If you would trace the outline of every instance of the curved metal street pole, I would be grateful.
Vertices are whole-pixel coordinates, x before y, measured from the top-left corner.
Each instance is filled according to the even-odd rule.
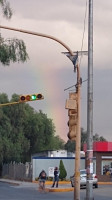
[[[20,32],[33,35],[39,36],[47,38],[54,40],[59,43],[67,49],[71,56],[73,56],[74,55],[71,49],[63,42],[57,38],[53,36],[41,33],[29,31],[27,30],[20,29],[9,27],[0,25],[0,28],[11,30],[18,32]]]
[[[74,200],[80,200],[80,141],[81,143],[80,139],[81,135],[80,120],[80,74],[79,65],[76,66],[77,72],[77,85],[78,101],[78,118],[77,129],[76,146],[75,164],[75,179],[74,196]],[[63,42],[57,38],[50,35],[47,35],[42,33],[34,32],[26,30],[14,28],[0,25],[0,28],[11,30],[24,33],[33,35],[38,36],[39,36],[51,39],[59,43],[67,49],[70,55],[68,56],[71,61],[72,61],[72,62],[74,66],[74,59],[75,59],[73,51]]]

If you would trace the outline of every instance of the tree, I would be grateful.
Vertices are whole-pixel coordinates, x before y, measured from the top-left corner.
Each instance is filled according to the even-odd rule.
[[[24,42],[22,41],[24,40],[19,40],[16,38],[10,39],[6,39],[2,38],[1,33],[0,36],[0,59],[1,63],[5,66],[6,65],[10,65],[10,62],[24,62],[28,59],[28,55],[26,51],[26,47]],[[10,19],[12,16],[12,10],[11,10],[9,2],[6,0],[0,0],[0,3],[4,17],[6,17],[6,19]]]
[[[65,149],[70,152],[75,152],[75,141],[71,141],[69,139],[65,145]],[[87,143],[87,131],[83,131],[85,130],[82,128],[81,129],[81,149],[83,152],[83,147],[84,143]],[[93,135],[93,142],[98,141],[106,141],[106,139],[102,136],[100,136],[96,133],[97,134]]]
[[[11,161],[22,162],[24,163],[31,160],[31,155],[39,152],[52,149],[53,150],[60,150],[58,149],[64,148],[64,141],[57,136],[55,134],[55,127],[53,123],[52,119],[49,119],[46,114],[44,114],[41,110],[37,112],[27,103],[19,103],[21,104],[16,104],[0,107],[0,153],[1,151],[0,159],[0,163],[6,163]],[[7,102],[18,102],[19,98],[19,95],[15,94],[13,94],[11,100],[9,101],[8,97],[5,93],[1,93],[3,94],[0,94],[0,104],[3,104]]]
[[[65,150],[67,150],[69,152],[75,152],[75,141],[68,140],[66,144],[65,145]]]
[[[68,140],[66,144],[65,145],[65,149],[70,152],[75,152],[75,148],[76,146],[75,141]],[[83,145],[86,141],[87,143],[87,132],[83,130],[85,129],[81,128],[81,150],[83,150]]]
[[[96,133],[97,134],[93,135],[93,141],[108,141],[102,136],[100,136]]]
[[[64,139],[63,141],[57,134],[56,136],[54,135],[51,139],[51,141],[49,145],[49,149],[52,150],[57,150],[62,149],[60,150],[65,149],[64,147],[65,145]]]
[[[0,0],[0,2],[2,9],[4,17],[7,17],[5,18],[10,19],[12,15],[12,10],[11,10],[9,2],[6,0]]]
[[[67,174],[67,172],[65,168],[62,160],[60,160],[59,169],[59,173],[60,171],[59,177],[61,180],[61,181],[66,178]]]

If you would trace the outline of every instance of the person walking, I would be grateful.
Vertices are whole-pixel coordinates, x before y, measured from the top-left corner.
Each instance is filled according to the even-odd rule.
[[[54,179],[52,187],[52,189],[55,185],[56,182],[56,187],[58,187],[59,177],[59,172],[58,167],[55,167],[54,172]]]

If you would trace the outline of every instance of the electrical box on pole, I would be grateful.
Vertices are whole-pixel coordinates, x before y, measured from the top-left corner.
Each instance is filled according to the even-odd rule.
[[[68,123],[69,129],[68,135],[67,135],[69,139],[74,141],[75,139],[76,141],[77,129],[77,116],[78,118],[77,113],[77,93],[75,92],[71,92],[73,93],[69,93],[69,99],[66,100],[65,108],[68,109],[68,113],[69,119]]]

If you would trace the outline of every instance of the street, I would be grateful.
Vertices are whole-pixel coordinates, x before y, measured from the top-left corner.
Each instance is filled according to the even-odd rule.
[[[37,187],[37,185],[31,184],[33,183],[29,184],[28,183],[21,185],[17,185],[6,183],[0,182],[0,200],[39,200],[45,200],[43,199],[50,200],[74,200],[74,196],[73,192],[56,192],[42,193],[38,192]],[[97,189],[93,189],[94,199],[97,200],[111,200],[112,198],[112,185],[99,185],[99,188]],[[81,198],[79,199],[83,200],[85,200],[84,199],[86,195],[86,190],[85,188],[80,190]]]

